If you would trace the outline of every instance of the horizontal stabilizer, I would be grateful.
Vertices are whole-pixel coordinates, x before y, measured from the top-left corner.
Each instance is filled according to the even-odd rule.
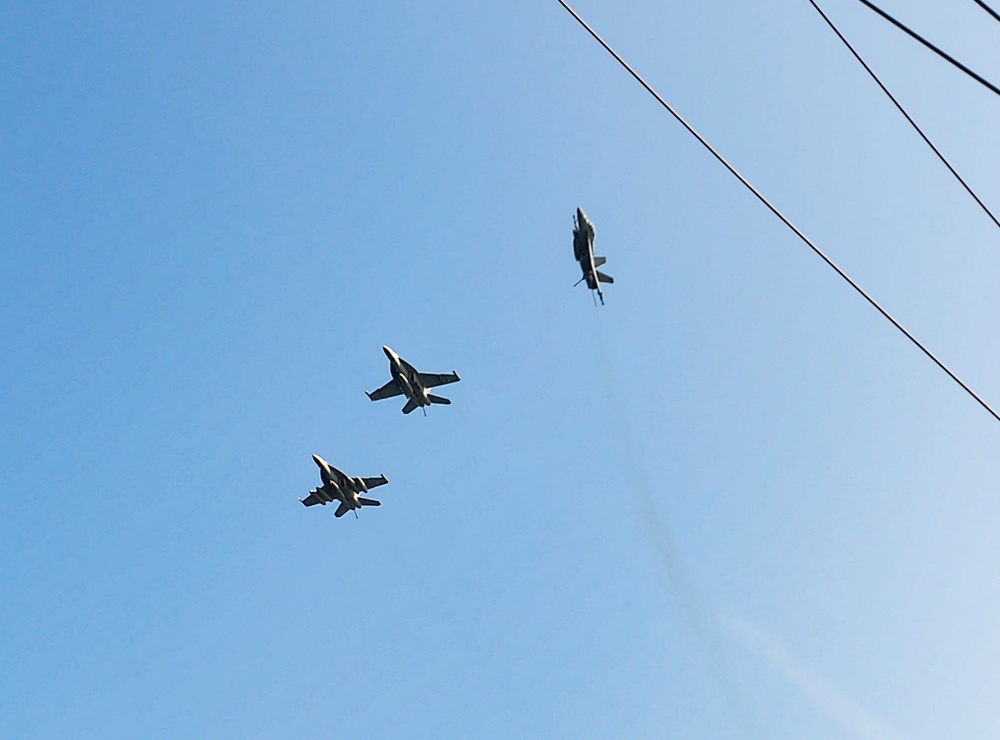
[[[594,266],[599,267],[606,263],[606,258],[602,256],[595,256],[594,261]]]
[[[381,506],[380,501],[366,498],[359,497],[358,499],[359,503],[363,506]]]
[[[599,281],[605,283],[614,283],[614,278],[599,271],[596,272]]]
[[[342,502],[337,509],[334,514],[337,519],[345,515],[350,509],[349,505],[345,502]]]
[[[428,394],[428,400],[433,404],[449,405],[452,403],[449,399],[431,394]]]
[[[418,403],[412,399],[409,399],[402,409],[402,413],[409,414],[417,408],[418,408]]]

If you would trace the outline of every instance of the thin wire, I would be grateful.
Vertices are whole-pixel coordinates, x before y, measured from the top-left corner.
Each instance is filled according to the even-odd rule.
[[[997,20],[1000,21],[1000,15],[981,0],[974,0],[977,4],[985,10]]]
[[[905,118],[951,173],[989,217],[998,228],[1000,228],[1000,221],[990,210],[942,154],[865,61],[820,7],[815,0],[808,0],[833,31],[849,50]]]
[[[667,102],[606,42],[584,20],[565,0],[557,0],[596,41],[637,81],[691,134],[734,176],[818,256],[898,330],[905,336],[954,381],[984,408],[995,420],[1000,421],[1000,415],[927,348],[816,245],[738,171],[690,124]]]
[[[998,95],[1000,95],[1000,88],[991,83],[939,48],[934,45],[890,15],[867,0],[858,0],[863,4],[936,53]]]

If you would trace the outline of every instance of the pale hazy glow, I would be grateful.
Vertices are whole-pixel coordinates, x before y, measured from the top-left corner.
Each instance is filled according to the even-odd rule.
[[[731,617],[722,621],[723,628],[740,646],[762,660],[785,680],[805,699],[814,707],[860,740],[904,740],[904,736],[891,727],[890,723],[864,707],[856,700],[850,697],[822,675],[809,667],[789,653],[780,643],[747,618]]]

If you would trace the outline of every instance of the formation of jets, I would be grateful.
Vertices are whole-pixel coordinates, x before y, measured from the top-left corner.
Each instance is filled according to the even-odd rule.
[[[408,399],[401,411],[407,415],[420,407],[426,415],[426,408],[434,404],[449,405],[450,399],[429,393],[429,389],[460,381],[457,372],[443,374],[421,373],[386,345],[382,349],[389,361],[390,380],[375,391],[365,393],[371,401],[376,401],[402,395]],[[364,507],[381,506],[380,501],[362,496],[371,489],[389,483],[384,474],[377,477],[349,477],[315,453],[312,458],[319,468],[322,485],[311,490],[306,498],[298,500],[306,507],[338,502],[334,516],[339,519],[349,511],[355,512]],[[607,261],[604,257],[595,256],[594,247],[596,229],[581,208],[577,208],[574,219],[573,240],[574,255],[584,275],[577,284],[586,281],[587,286],[598,296],[603,306],[604,300],[601,283],[614,283],[613,278],[597,270]]]

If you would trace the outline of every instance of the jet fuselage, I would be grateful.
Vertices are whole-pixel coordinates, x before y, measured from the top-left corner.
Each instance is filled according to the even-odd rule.
[[[576,213],[574,233],[574,254],[582,269],[586,272],[589,267],[593,267],[594,257],[594,241],[596,234],[595,228],[582,209],[578,208]]]
[[[585,213],[581,208],[577,208],[576,219],[576,227],[574,231],[574,250],[576,258],[580,264],[581,269],[588,288],[601,292],[596,275],[597,267],[595,263],[594,241],[596,234],[596,229]]]
[[[573,234],[574,240],[574,255],[578,262],[583,276],[581,280],[586,282],[588,288],[596,292],[602,304],[604,303],[603,292],[600,286],[601,282],[614,282],[611,277],[600,272],[598,268],[606,262],[605,258],[596,256],[594,249],[596,229],[583,210],[578,207],[576,211]]]
[[[391,376],[399,385],[407,399],[421,407],[431,406],[428,390],[421,383],[416,373],[410,373],[396,352],[387,346],[382,346],[383,350],[389,360]]]
[[[343,481],[338,483],[330,468],[329,464],[319,455],[314,454],[313,458],[320,470],[323,487],[316,489],[316,496],[325,499],[324,503],[336,500],[347,505],[351,509],[360,509],[359,495],[368,490],[361,477],[353,478],[345,476]]]

